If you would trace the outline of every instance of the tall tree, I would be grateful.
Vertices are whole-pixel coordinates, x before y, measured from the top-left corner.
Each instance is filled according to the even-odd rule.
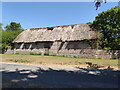
[[[120,12],[120,7],[116,7],[118,6],[115,7],[110,9],[106,11],[99,14],[98,13],[98,17],[97,15],[94,21],[93,20],[93,25],[96,29],[96,30],[100,31],[103,35],[103,37],[101,41],[102,42],[101,47],[105,49],[105,48],[110,49],[120,49],[120,16],[119,18]]]
[[[10,24],[5,27],[5,32],[4,30],[0,30],[0,31],[2,34],[2,44],[0,44],[0,50],[1,48],[3,53],[4,51],[8,49],[6,48],[11,48],[12,46],[12,42],[22,31],[23,30],[20,24],[20,23],[11,22]]]
[[[6,29],[4,30],[9,31],[22,31],[23,30],[20,24],[21,23],[12,22],[4,28]]]

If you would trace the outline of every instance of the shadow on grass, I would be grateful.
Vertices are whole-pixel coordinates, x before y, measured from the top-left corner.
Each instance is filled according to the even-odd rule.
[[[28,69],[22,70],[17,69],[14,71],[2,71],[2,80],[3,88],[118,88],[118,76],[120,72],[120,71],[110,70],[91,69],[80,68],[76,68],[79,69],[74,71],[58,70],[54,70],[51,68],[47,69],[49,70],[44,70],[40,68],[39,67],[36,71],[32,71]]]

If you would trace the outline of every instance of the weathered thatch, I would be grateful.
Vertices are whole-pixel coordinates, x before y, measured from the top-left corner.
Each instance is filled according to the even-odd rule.
[[[77,24],[73,25],[68,25],[60,26],[52,27],[42,28],[38,28],[28,29],[24,31],[20,34],[17,37],[13,42],[19,43],[20,42],[27,42],[25,43],[34,42],[49,41],[54,41],[58,40],[67,41],[75,41],[87,39],[94,39],[96,38],[96,34],[94,30],[92,30],[88,24]]]

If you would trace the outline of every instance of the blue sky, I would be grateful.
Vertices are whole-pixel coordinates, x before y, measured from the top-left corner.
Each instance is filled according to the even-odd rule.
[[[2,22],[4,25],[4,26],[8,24],[13,21],[14,22],[20,23],[24,29],[31,28],[47,27],[63,25],[76,24],[91,22],[95,19],[95,15],[96,16],[103,11],[105,11],[113,7],[118,5],[118,3],[116,2],[109,2],[105,4],[106,3],[102,3],[102,5],[96,12],[93,2],[3,2],[2,5]]]

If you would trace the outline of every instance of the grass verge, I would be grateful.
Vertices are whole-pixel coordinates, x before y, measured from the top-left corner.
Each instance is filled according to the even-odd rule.
[[[2,61],[4,62],[8,62],[23,63],[35,64],[50,65],[60,65],[73,66],[86,65],[86,62],[90,62],[94,64],[103,65],[118,66],[118,59],[108,59],[92,58],[74,58],[70,57],[54,56],[49,56],[33,55],[24,55],[16,54],[18,55],[14,54],[0,54],[1,57],[2,55]]]

